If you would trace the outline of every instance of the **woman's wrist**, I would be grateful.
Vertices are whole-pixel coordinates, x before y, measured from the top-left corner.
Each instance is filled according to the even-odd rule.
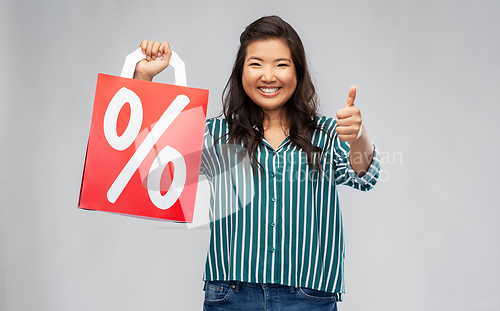
[[[140,73],[136,71],[137,72],[134,72],[133,80],[134,79],[142,80],[146,81],[150,81],[150,82],[152,81],[152,77],[150,77],[146,75]]]

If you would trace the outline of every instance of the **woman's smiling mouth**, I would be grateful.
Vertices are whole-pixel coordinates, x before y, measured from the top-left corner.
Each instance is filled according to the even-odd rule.
[[[282,87],[258,87],[259,92],[264,96],[275,96],[280,92],[281,88]]]

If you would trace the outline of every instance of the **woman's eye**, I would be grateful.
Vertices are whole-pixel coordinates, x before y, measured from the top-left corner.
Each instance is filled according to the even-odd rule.
[[[253,63],[249,64],[249,66],[260,66],[260,64],[258,63]]]
[[[278,64],[278,67],[289,67],[289,65],[285,63],[280,63],[282,64]]]

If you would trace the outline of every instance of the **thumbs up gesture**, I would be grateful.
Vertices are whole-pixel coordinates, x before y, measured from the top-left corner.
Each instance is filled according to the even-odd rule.
[[[337,126],[336,131],[340,140],[346,142],[354,142],[360,137],[362,128],[362,120],[360,111],[354,104],[356,96],[356,87],[352,86],[349,91],[348,98],[343,108],[337,112]]]

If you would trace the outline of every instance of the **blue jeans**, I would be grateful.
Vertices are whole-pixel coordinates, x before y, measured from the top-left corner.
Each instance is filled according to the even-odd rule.
[[[211,281],[206,283],[205,292],[204,311],[235,310],[248,310],[273,311],[284,310],[288,311],[313,310],[324,310],[337,311],[336,294],[319,291],[306,288],[299,288],[274,284],[259,284],[231,281]]]

